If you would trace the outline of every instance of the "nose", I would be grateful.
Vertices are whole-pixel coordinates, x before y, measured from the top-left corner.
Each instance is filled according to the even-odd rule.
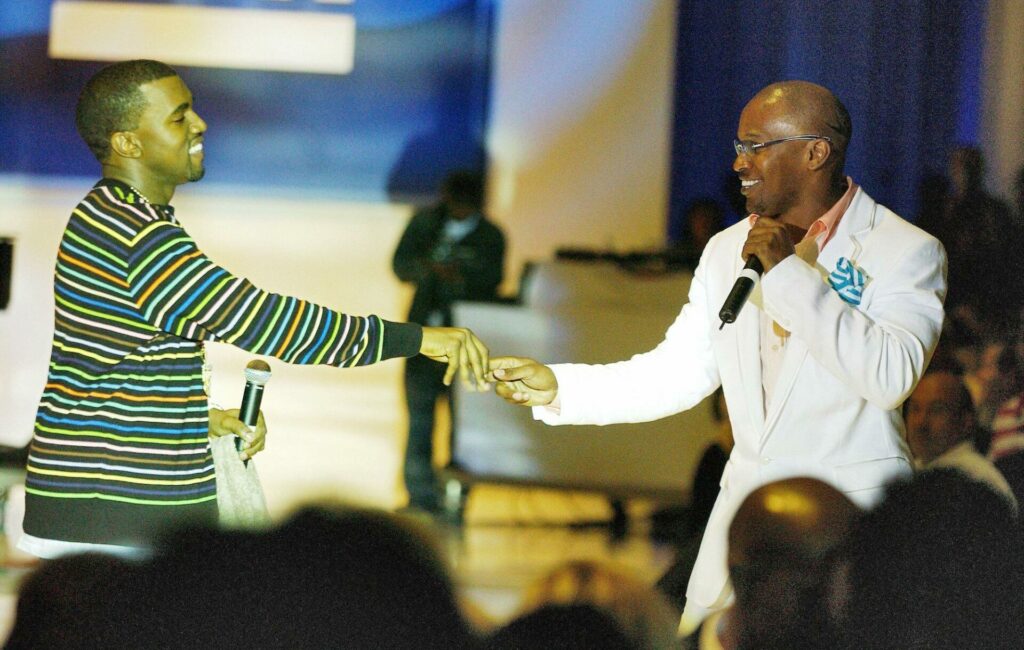
[[[735,172],[739,173],[750,168],[749,161],[748,157],[744,154],[737,154],[734,159],[732,167]]]
[[[207,124],[197,113],[193,113],[194,116],[189,128],[196,134],[203,134],[207,129]]]

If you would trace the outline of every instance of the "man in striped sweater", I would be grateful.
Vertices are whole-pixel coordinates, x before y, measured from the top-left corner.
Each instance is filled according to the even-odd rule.
[[[58,250],[55,275],[55,331],[47,381],[38,410],[27,466],[25,532],[20,547],[43,558],[84,550],[132,552],[175,524],[217,521],[216,486],[208,436],[239,434],[245,439],[243,458],[261,451],[266,430],[262,423],[252,432],[237,417],[237,411],[210,410],[203,380],[203,341],[220,341],[292,363],[351,367],[419,353],[447,364],[446,384],[459,372],[463,381],[485,388],[488,349],[467,329],[429,327],[347,315],[303,300],[263,291],[208,259],[179,223],[170,204],[176,186],[202,178],[206,124],[195,111],[190,90],[170,67],[155,61],[136,60],[106,66],[87,83],[77,104],[76,123],[80,134],[101,163],[103,177],[73,211]]]

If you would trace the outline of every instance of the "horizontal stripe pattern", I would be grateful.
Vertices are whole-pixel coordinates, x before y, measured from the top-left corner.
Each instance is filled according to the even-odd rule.
[[[121,182],[103,179],[72,212],[57,254],[54,280],[55,330],[47,380],[39,406],[27,468],[27,532],[44,538],[99,542],[136,537],[140,531],[156,530],[171,506],[179,519],[182,507],[206,505],[217,495],[208,438],[208,406],[202,379],[202,341],[224,341],[261,355],[272,356],[291,363],[357,366],[381,361],[384,322],[376,317],[354,317],[296,298],[265,292],[209,260],[180,226],[169,207],[149,205]],[[119,502],[119,521],[132,521],[139,531],[110,530],[109,540],[97,539],[96,525],[78,522],[92,532],[76,540],[74,521],[49,522],[59,513],[66,520],[69,500],[91,507],[74,509],[95,517],[97,504]],[[123,507],[139,506],[137,516],[125,517]]]

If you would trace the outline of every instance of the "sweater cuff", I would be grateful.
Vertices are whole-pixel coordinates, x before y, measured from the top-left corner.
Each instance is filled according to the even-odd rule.
[[[398,323],[381,319],[384,325],[383,332],[383,342],[381,360],[399,357],[412,357],[419,353],[422,343],[423,330],[421,325],[414,323]]]

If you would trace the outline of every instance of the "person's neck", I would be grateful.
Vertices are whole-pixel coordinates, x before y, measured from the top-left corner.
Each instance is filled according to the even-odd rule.
[[[176,187],[172,185],[167,185],[156,181],[144,174],[139,173],[132,170],[103,165],[103,177],[120,181],[130,186],[142,195],[142,197],[151,203],[159,205],[168,205],[172,198]]]
[[[792,225],[805,231],[816,221],[820,218],[840,200],[849,188],[846,177],[841,177],[830,181],[828,186],[816,191],[811,191],[806,199],[785,213],[778,215],[779,220],[784,223]]]

